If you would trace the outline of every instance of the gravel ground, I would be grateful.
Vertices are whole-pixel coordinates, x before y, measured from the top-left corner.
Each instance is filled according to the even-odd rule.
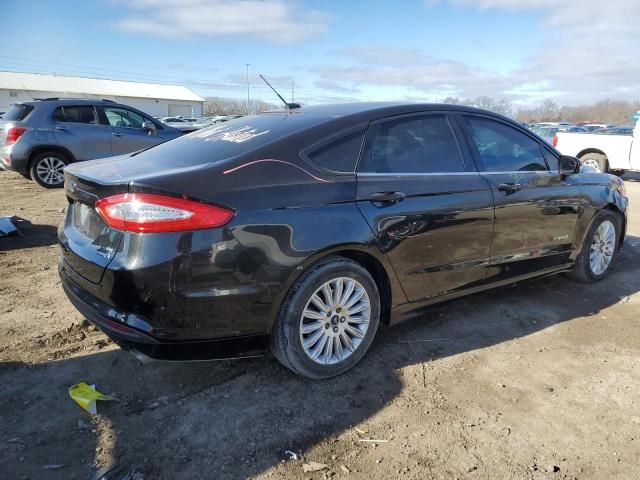
[[[78,314],[65,297],[58,282],[56,232],[66,203],[63,191],[46,191],[17,175],[0,171],[0,215],[18,215],[25,237],[0,239],[0,477],[11,479],[88,479],[97,468],[116,462],[135,466],[145,479],[331,478],[484,479],[637,479],[640,456],[640,174],[626,177],[631,206],[628,240],[610,276],[600,284],[586,286],[558,275],[472,296],[429,308],[423,317],[380,332],[370,352],[356,368],[339,378],[318,382],[299,379],[270,358],[224,362],[142,364],[116,347]],[[117,401],[98,404],[98,415],[92,417],[68,398],[67,387],[82,381],[95,384],[100,391],[117,396]],[[289,459],[288,449],[300,458]]]

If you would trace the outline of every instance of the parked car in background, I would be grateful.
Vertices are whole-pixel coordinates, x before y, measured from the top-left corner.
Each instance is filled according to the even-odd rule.
[[[198,130],[198,128],[193,126],[195,125],[182,118],[178,117],[161,117],[160,120],[163,123],[184,133],[189,133]]]
[[[198,119],[197,120],[197,121],[193,123],[193,126],[197,128],[198,129],[205,128],[214,125],[220,121],[215,117],[203,117]]]
[[[354,366],[367,351],[380,325],[410,317],[429,304],[534,277],[564,271],[583,283],[602,280],[614,260],[625,235],[627,199],[622,180],[611,175],[579,171],[579,160],[561,155],[517,122],[487,111],[456,105],[387,104],[347,104],[316,106],[254,115],[221,124],[136,154],[69,166],[65,172],[69,207],[59,234],[61,249],[60,275],[63,288],[77,309],[119,344],[139,357],[178,360],[254,356],[270,350],[291,371],[315,379],[339,375]]]
[[[217,124],[225,122],[240,117],[240,115],[219,115],[217,116],[207,117],[203,117],[199,119],[191,125],[196,129],[199,129],[208,127]]]
[[[595,134],[619,135],[633,135],[634,127],[628,126],[616,126],[608,128],[593,130],[594,135]]]
[[[545,126],[541,127],[539,126],[531,131],[535,133],[541,137],[549,143],[551,143],[554,136],[557,132],[561,130],[561,127],[557,126]]]
[[[608,128],[615,126],[610,124],[592,123],[594,124],[588,124],[582,125],[582,129],[583,128],[589,132],[592,132],[599,129]]]
[[[602,134],[590,133],[577,135],[570,133],[557,133],[553,140],[553,145],[564,154],[577,157],[586,165],[590,166],[601,172],[610,172],[620,175],[629,170],[640,171],[640,122],[635,127],[632,135],[624,134]]]
[[[62,187],[64,180],[63,170],[66,165],[75,162],[119,155],[147,148],[181,136],[181,132],[165,125],[137,109],[107,100],[53,98],[14,104],[0,121],[0,161],[4,168],[18,172],[47,188]]]
[[[562,121],[564,122],[540,122],[536,124],[535,125],[535,126],[540,127],[570,127],[574,125],[570,122],[566,122]]]

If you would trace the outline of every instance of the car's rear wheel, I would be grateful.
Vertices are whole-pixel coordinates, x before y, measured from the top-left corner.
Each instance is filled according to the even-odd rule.
[[[586,283],[593,283],[598,281],[605,277],[618,252],[620,229],[620,219],[618,215],[610,211],[600,211],[594,220],[585,238],[582,250],[576,261],[575,267],[567,274],[574,279]]]
[[[592,153],[588,153],[579,158],[582,164],[582,165],[589,166],[595,169],[599,172],[607,172],[608,165],[607,164],[607,159],[604,154]]]
[[[367,270],[357,263],[347,259],[334,257],[313,266],[295,283],[284,302],[272,334],[272,351],[281,363],[296,373],[312,379],[328,378],[343,373],[355,365],[364,355],[370,346],[379,324],[380,308],[379,293],[375,282]]]
[[[41,186],[45,188],[61,188],[64,184],[64,175],[63,168],[70,163],[66,156],[58,152],[51,151],[42,153],[35,156],[30,165],[30,172],[31,178],[37,182]]]

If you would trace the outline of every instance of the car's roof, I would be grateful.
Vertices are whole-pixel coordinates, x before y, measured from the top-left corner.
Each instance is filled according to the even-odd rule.
[[[76,105],[81,104],[119,104],[116,102],[111,100],[105,99],[94,99],[80,98],[62,97],[58,98],[57,97],[53,98],[34,99],[33,101],[18,102],[18,104],[26,104],[35,106],[39,104],[45,103],[68,104],[72,104]]]
[[[328,117],[363,116],[380,117],[431,110],[436,111],[459,111],[486,114],[490,114],[497,117],[506,118],[502,116],[482,109],[461,105],[434,103],[380,102],[356,102],[354,103],[344,103],[313,105],[305,106],[289,110],[276,110],[264,112],[262,114],[281,114],[314,115]]]

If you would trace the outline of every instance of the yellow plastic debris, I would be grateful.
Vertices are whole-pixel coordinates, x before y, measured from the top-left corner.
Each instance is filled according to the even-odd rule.
[[[78,384],[71,386],[68,391],[71,398],[85,410],[92,414],[97,414],[96,400],[107,401],[113,400],[114,399],[95,390],[95,385],[88,385],[83,382]]]

